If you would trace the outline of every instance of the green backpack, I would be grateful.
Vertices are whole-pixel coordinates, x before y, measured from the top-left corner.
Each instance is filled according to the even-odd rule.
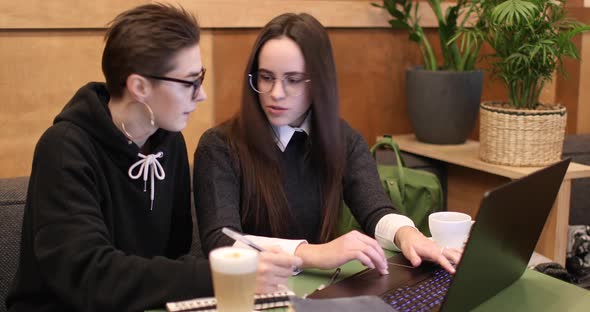
[[[395,208],[402,214],[409,217],[415,224],[418,229],[426,236],[430,236],[428,225],[428,217],[430,213],[442,210],[443,204],[443,195],[441,185],[436,175],[426,171],[417,169],[406,168],[398,146],[391,137],[386,135],[378,139],[376,143],[370,150],[374,158],[377,149],[384,147],[390,147],[395,153],[397,161],[397,165],[386,165],[378,164],[377,169],[384,188]],[[344,234],[352,230],[356,230],[363,231],[361,227],[351,213],[349,208],[343,202],[343,209],[337,227],[337,231],[339,235]]]

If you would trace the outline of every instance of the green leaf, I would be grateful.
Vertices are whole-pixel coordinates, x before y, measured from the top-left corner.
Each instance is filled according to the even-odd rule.
[[[410,32],[409,39],[412,41],[416,42],[420,42],[422,41],[422,37],[418,34],[415,32],[411,33]]]
[[[404,6],[404,10],[409,17],[409,15],[410,14],[412,7],[412,1],[408,1]]]
[[[447,8],[446,15],[446,24],[449,25],[456,25],[460,7],[458,5],[456,6],[449,6],[451,7]]]
[[[583,32],[589,31],[590,29],[590,25],[582,25],[578,26],[573,26],[576,27],[564,33],[560,34],[559,38],[560,37],[562,37],[568,41],[572,39],[575,36]]]
[[[541,46],[537,45],[536,46],[532,46],[532,51],[530,52],[531,58],[534,58],[541,48]]]
[[[391,16],[400,20],[404,20],[406,19],[406,15],[397,9],[396,8],[394,9],[389,10],[389,12]]]
[[[398,20],[393,19],[389,20],[389,23],[393,28],[398,29],[411,29],[410,24],[409,26],[406,22],[399,20]]]
[[[437,50],[442,52],[443,58],[442,67],[454,70],[462,70],[468,60],[472,63],[477,57],[484,35],[463,38],[463,32],[473,26],[465,21],[474,17],[478,11],[478,7],[473,3],[479,3],[484,0],[458,0],[443,13],[441,5],[446,0],[427,0],[426,4],[432,9],[438,22],[439,40],[440,48],[431,46],[420,25],[421,13],[419,9],[420,5],[424,5],[425,1],[409,0],[385,0],[380,3],[374,2],[370,5],[386,10],[391,17],[389,23],[392,28],[396,29],[407,30],[410,40],[418,43],[425,63],[425,68],[436,70],[439,65],[436,57],[433,51]],[[469,9],[465,15],[463,9]]]
[[[524,22],[530,22],[537,13],[537,6],[533,3],[528,1],[520,0],[508,0],[499,4],[492,10],[491,15],[493,22],[500,24],[515,25],[520,24],[521,20]]]

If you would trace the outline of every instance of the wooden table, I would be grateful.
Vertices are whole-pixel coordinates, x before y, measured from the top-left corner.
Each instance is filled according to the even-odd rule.
[[[448,191],[447,196],[447,206],[449,210],[465,212],[475,217],[479,209],[479,204],[485,192],[510,180],[515,179],[536,171],[540,167],[515,167],[491,164],[483,161],[479,158],[479,142],[468,140],[465,144],[457,145],[437,145],[418,142],[413,134],[393,136],[393,138],[398,144],[401,150],[434,159],[447,164]],[[571,162],[565,176],[555,202],[536,247],[536,251],[565,266],[568,232],[571,188],[572,180],[590,177],[590,166]],[[523,194],[523,196],[534,196],[534,194]]]

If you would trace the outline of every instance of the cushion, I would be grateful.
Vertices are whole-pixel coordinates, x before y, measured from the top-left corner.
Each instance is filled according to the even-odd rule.
[[[571,197],[570,202],[570,215],[569,224],[574,225],[590,225],[590,178],[573,180]],[[582,135],[567,135],[564,141],[563,152],[562,154],[563,158],[567,157],[571,157],[572,161],[586,165],[590,165],[590,134],[586,134]]]
[[[5,302],[6,297],[17,269],[20,250],[20,243],[25,200],[28,186],[28,177],[20,177],[14,178],[0,179],[0,219],[2,223],[0,227],[0,253],[3,257],[0,257],[0,312],[6,311]]]

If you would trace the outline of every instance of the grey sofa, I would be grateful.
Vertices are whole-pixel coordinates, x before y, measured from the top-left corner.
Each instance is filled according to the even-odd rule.
[[[569,225],[590,225],[590,178],[575,179],[572,184],[572,189]],[[585,134],[581,135],[569,135],[565,138],[563,150],[563,157],[571,157],[572,161],[586,165],[590,165],[590,134]]]
[[[16,272],[20,250],[20,240],[21,236],[22,220],[28,184],[28,177],[11,178],[0,179],[0,250],[1,254],[0,259],[0,312],[6,311],[5,300],[13,278]]]

